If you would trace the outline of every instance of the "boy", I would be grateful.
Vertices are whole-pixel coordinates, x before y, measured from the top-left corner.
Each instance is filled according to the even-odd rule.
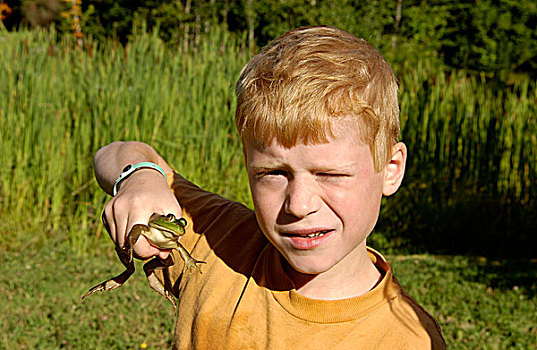
[[[122,247],[127,232],[137,223],[147,223],[153,213],[171,213],[188,219],[187,233],[181,241],[196,259],[206,261],[202,274],[194,273],[183,280],[181,259],[175,258],[176,265],[162,271],[160,277],[171,292],[179,298],[174,348],[285,349],[361,348],[366,349],[443,349],[445,344],[436,322],[412,299],[405,294],[392,275],[391,267],[380,254],[366,247],[366,239],[377,221],[382,196],[395,193],[403,178],[407,152],[404,144],[397,141],[399,131],[398,86],[392,70],[379,53],[363,40],[336,28],[325,26],[296,29],[275,40],[244,67],[236,86],[237,101],[236,124],[243,143],[244,154],[255,211],[197,187],[173,171],[151,147],[137,142],[113,143],[99,150],[94,159],[96,176],[103,189],[110,193],[123,167],[143,162],[153,162],[162,168],[168,178],[151,168],[141,168],[123,180],[116,196],[107,204],[103,217],[116,244]],[[158,250],[141,237],[133,248],[138,257],[167,256],[170,252]]]

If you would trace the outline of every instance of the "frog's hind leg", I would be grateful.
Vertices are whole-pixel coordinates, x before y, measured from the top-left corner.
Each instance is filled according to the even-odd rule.
[[[80,298],[83,299],[92,294],[96,292],[105,291],[110,291],[120,287],[128,280],[135,270],[133,261],[125,266],[127,269],[119,275],[103,282],[93,287],[86,293]]]
[[[165,287],[162,282],[158,279],[154,273],[155,270],[174,265],[174,260],[170,254],[166,259],[162,259],[158,257],[156,257],[144,264],[143,268],[150,286],[151,288],[171,302],[175,310],[177,310],[176,302],[173,296]]]
[[[123,247],[116,246],[115,250],[120,260],[126,269],[124,272],[117,276],[107,280],[98,285],[95,286],[82,296],[81,300],[96,292],[103,291],[110,291],[120,287],[126,282],[135,271],[134,263],[132,255],[132,248],[141,234],[147,232],[148,228],[146,225],[136,224],[127,235],[127,239]]]

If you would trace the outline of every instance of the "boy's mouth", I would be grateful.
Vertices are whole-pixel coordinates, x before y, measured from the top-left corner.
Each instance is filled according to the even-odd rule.
[[[301,230],[288,232],[284,232],[283,235],[285,236],[294,237],[315,238],[323,236],[328,233],[334,230],[330,229],[325,229],[323,230]]]
[[[282,232],[282,236],[287,237],[287,242],[295,249],[302,250],[306,250],[313,249],[321,245],[326,241],[330,239],[332,235],[330,234],[336,231],[333,229],[309,229],[305,230],[298,230],[292,231]]]

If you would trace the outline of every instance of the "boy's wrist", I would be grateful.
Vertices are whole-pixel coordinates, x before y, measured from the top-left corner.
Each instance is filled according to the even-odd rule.
[[[131,187],[136,191],[141,191],[145,189],[145,187],[150,187],[146,189],[151,191],[156,190],[155,186],[160,186],[164,184],[168,187],[166,179],[161,175],[157,172],[153,171],[150,169],[141,169],[130,176],[121,183],[120,189],[123,190],[131,191]],[[159,182],[162,181],[162,184]],[[118,193],[120,192],[118,189]]]
[[[165,172],[161,167],[154,163],[148,162],[142,162],[132,165],[128,165],[124,167],[122,172],[115,182],[113,188],[112,195],[115,196],[119,191],[122,186],[127,185],[125,184],[134,177],[140,177],[137,175],[144,174],[150,174],[152,173],[156,176],[164,179],[165,183],[167,183],[167,176]]]

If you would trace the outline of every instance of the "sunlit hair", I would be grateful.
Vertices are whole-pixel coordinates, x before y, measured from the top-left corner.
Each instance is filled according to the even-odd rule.
[[[370,147],[377,171],[382,170],[391,156],[391,148],[397,141],[399,130],[398,84],[390,66],[371,45],[349,33],[333,27],[321,26],[295,29],[273,41],[251,60],[243,69],[236,85],[237,105],[235,120],[242,141],[249,140],[268,145],[274,140],[284,147],[292,147],[298,143],[313,144],[324,143],[334,136],[331,122],[339,119],[354,120],[361,139]]]

